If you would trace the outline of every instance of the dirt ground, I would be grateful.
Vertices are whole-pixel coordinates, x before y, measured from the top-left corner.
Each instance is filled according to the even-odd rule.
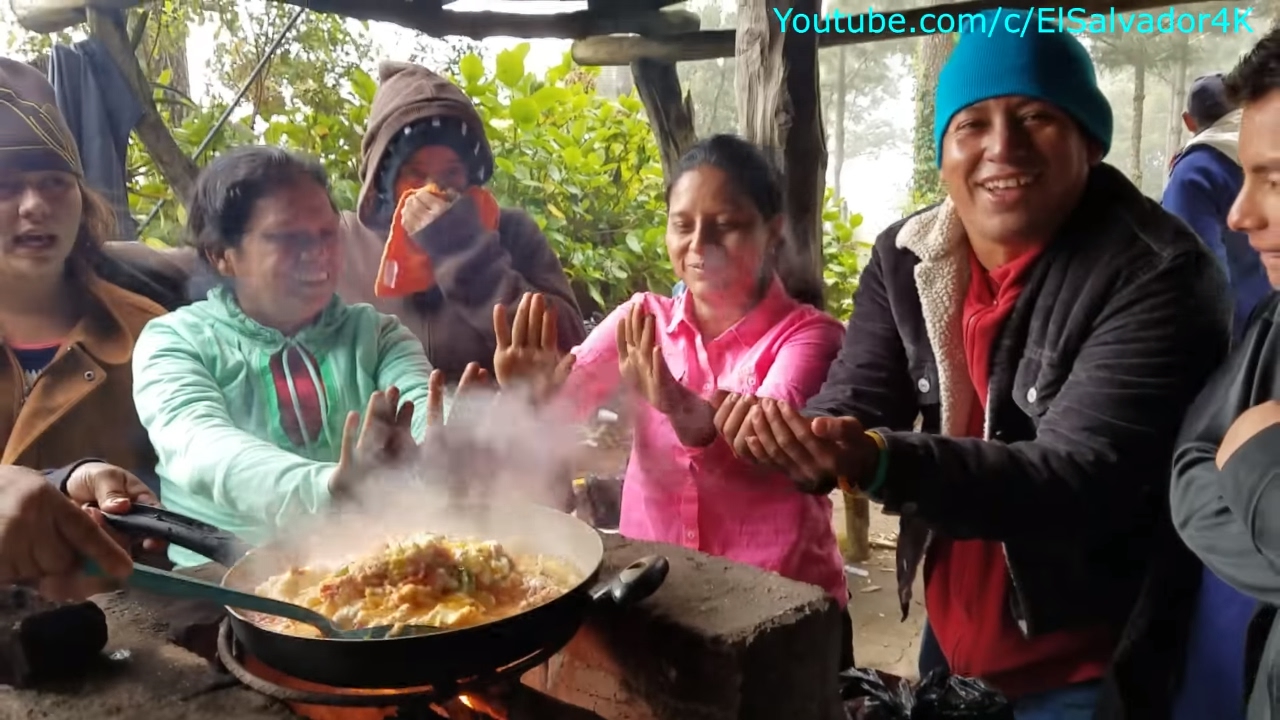
[[[871,560],[852,566],[868,572],[867,578],[846,571],[852,598],[849,605],[853,620],[855,658],[858,666],[872,668],[915,680],[920,638],[924,621],[923,586],[917,578],[910,614],[906,621],[902,622],[896,591],[894,568],[894,550],[877,546],[878,543],[892,543],[897,537],[897,518],[884,515],[878,506],[872,504],[870,516]],[[834,519],[838,536],[843,534],[843,497],[838,493],[832,497],[835,505]]]

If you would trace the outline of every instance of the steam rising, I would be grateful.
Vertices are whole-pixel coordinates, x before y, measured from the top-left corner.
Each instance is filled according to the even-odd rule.
[[[570,509],[573,460],[580,449],[577,427],[533,406],[522,394],[478,391],[465,397],[455,397],[445,426],[429,428],[418,454],[406,467],[386,470],[365,480],[350,506],[303,520],[281,540],[304,561],[328,564],[369,552],[392,537],[432,533],[497,540],[513,551],[555,554],[593,571],[599,556],[598,538],[590,528],[562,513]]]

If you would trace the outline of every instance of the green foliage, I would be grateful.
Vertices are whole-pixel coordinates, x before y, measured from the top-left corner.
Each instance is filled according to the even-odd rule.
[[[636,92],[612,99],[595,91],[598,70],[574,67],[568,55],[540,78],[526,71],[527,43],[501,53],[488,65],[466,44],[419,43],[414,54],[454,80],[473,99],[484,121],[498,168],[490,186],[502,205],[526,209],[543,229],[587,311],[607,311],[640,290],[667,293],[675,281],[665,245],[666,206],[659,149]],[[215,132],[196,165],[232,147],[259,142],[309,153],[326,165],[339,207],[354,210],[359,188],[360,143],[377,83],[370,73],[375,55],[366,25],[327,14],[305,13],[224,125]],[[167,0],[130,13],[130,25],[141,39],[138,58],[152,77],[154,98],[179,147],[190,156],[205,142],[225,109],[294,12],[292,5],[216,2],[190,4]],[[186,214],[144,146],[134,138],[126,161],[131,211],[139,220],[161,207],[140,238],[151,244],[179,243]],[[828,190],[825,249],[829,262],[827,284],[836,313],[846,316],[860,263],[852,237],[860,218],[836,208]],[[214,38],[209,74],[217,80],[202,107],[190,98],[185,77],[186,37],[200,32]],[[48,52],[51,40],[70,42],[71,36],[52,38],[28,34],[21,38],[23,54],[32,57]],[[733,108],[731,82],[726,107]]]
[[[499,53],[491,70],[474,54],[459,61],[459,76],[454,78],[480,110],[498,167],[490,186],[501,205],[523,208],[537,220],[578,292],[606,311],[640,291],[665,292],[675,283],[664,240],[666,222],[663,179],[659,151],[641,101],[634,93],[611,99],[598,94],[589,80],[599,73],[575,69],[568,55],[540,79],[524,70],[528,43]]]
[[[823,239],[824,277],[827,311],[842,321],[847,321],[853,310],[853,296],[857,289],[859,277],[870,252],[871,246],[855,239],[855,231],[863,222],[861,214],[850,214],[840,201],[835,198],[833,189],[828,187],[825,192],[823,214]]]

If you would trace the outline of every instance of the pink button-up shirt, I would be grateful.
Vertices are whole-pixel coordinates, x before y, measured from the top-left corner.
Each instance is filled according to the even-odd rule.
[[[620,532],[627,537],[678,545],[749,564],[824,588],[845,608],[848,595],[842,560],[832,526],[832,506],[828,497],[801,493],[786,476],[737,459],[722,437],[703,449],[686,447],[678,439],[669,419],[638,398],[634,415],[634,440],[622,495]],[[565,396],[580,413],[596,410],[621,383],[616,344],[617,325],[637,301],[654,315],[658,339],[669,370],[682,385],[709,399],[716,389],[777,399],[799,408],[818,390],[842,343],[844,328],[835,318],[790,298],[776,278],[762,301],[728,331],[705,342],[694,321],[688,292],[676,299],[643,292],[612,312],[574,352],[577,360],[565,388]]]

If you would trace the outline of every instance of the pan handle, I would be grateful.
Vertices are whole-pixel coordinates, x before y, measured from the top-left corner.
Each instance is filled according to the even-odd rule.
[[[619,607],[623,607],[637,603],[647,598],[659,589],[665,580],[669,570],[669,561],[665,556],[652,555],[641,558],[629,565],[621,571],[611,580],[591,590],[591,598],[598,603],[608,603]]]
[[[234,535],[213,526],[163,508],[133,503],[130,513],[120,514],[102,513],[106,521],[114,530],[130,536],[160,538],[210,559],[228,568],[234,565],[253,548]]]

